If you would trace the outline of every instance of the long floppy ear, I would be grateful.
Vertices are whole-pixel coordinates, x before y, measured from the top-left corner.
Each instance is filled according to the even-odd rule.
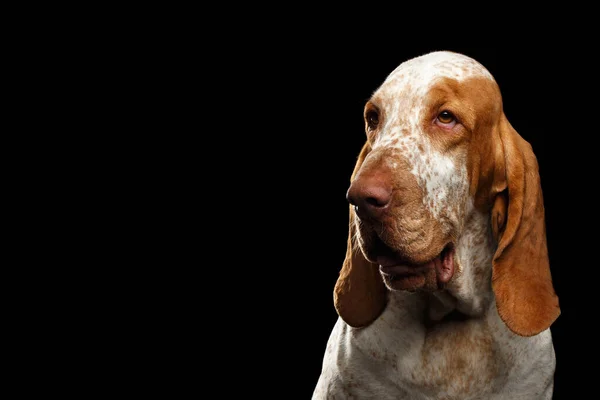
[[[492,210],[492,229],[498,244],[493,260],[492,286],[496,297],[497,307],[500,317],[512,332],[522,336],[533,336],[547,329],[560,314],[558,299],[553,287],[548,257],[545,226],[544,206],[537,161],[530,144],[523,139],[503,115],[499,134],[503,148],[505,172],[502,177],[505,181],[495,185],[497,188],[506,187],[507,191],[499,193],[495,200]]]
[[[353,327],[364,327],[374,321],[382,312],[386,304],[386,289],[379,272],[378,266],[366,260],[355,240],[356,236],[355,216],[352,205],[350,206],[349,233],[346,256],[334,290],[334,304],[338,314],[347,324]],[[355,167],[351,180],[353,180],[370,149],[368,142],[363,147]]]

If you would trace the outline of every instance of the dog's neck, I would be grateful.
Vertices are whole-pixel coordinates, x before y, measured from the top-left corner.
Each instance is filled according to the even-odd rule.
[[[453,277],[443,290],[431,293],[415,293],[419,299],[418,301],[422,306],[424,320],[434,322],[449,318],[477,318],[483,316],[493,304],[494,297],[491,284],[492,266],[492,260],[496,245],[492,235],[489,216],[476,210],[472,209],[468,214],[461,234],[456,243],[455,270]]]

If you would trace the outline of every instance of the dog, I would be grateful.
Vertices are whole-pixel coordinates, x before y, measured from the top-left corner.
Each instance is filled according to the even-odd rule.
[[[548,260],[543,198],[537,161],[530,144],[520,136],[504,114],[500,88],[488,70],[473,58],[453,52],[436,51],[404,61],[386,78],[364,107],[366,141],[358,157],[347,194],[350,205],[349,235],[346,256],[334,290],[334,305],[339,316],[328,341],[313,399],[463,399],[552,399],[556,361],[550,327],[561,312],[553,285]]]

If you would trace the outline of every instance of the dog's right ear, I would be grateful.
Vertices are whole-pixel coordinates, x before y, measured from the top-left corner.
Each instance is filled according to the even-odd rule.
[[[346,256],[334,290],[334,305],[339,316],[349,325],[353,327],[363,327],[373,322],[384,310],[386,303],[386,295],[387,291],[379,272],[377,265],[366,260],[356,241],[356,226],[358,222],[352,206],[350,206],[349,231]],[[352,181],[370,150],[368,141],[363,147],[355,167],[351,180]]]
[[[504,116],[501,122],[499,132],[505,164],[503,178],[495,183],[496,190],[505,189],[497,195],[492,208],[492,231],[498,244],[493,260],[493,271],[492,284],[500,317],[513,332],[521,336],[533,336],[549,328],[560,314],[559,301],[553,287],[548,255],[545,226],[543,198],[537,160],[530,145],[516,131]]]

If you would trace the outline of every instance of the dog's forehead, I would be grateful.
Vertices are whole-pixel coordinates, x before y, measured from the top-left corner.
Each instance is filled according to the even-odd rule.
[[[444,51],[440,51],[431,53],[411,59],[402,63],[393,71],[388,76],[381,86],[375,93],[373,97],[382,97],[384,98],[397,93],[408,92],[412,95],[417,94],[424,95],[440,78],[450,78],[460,82],[470,78],[484,78],[494,81],[494,79],[490,72],[481,64],[472,58],[461,54]]]

